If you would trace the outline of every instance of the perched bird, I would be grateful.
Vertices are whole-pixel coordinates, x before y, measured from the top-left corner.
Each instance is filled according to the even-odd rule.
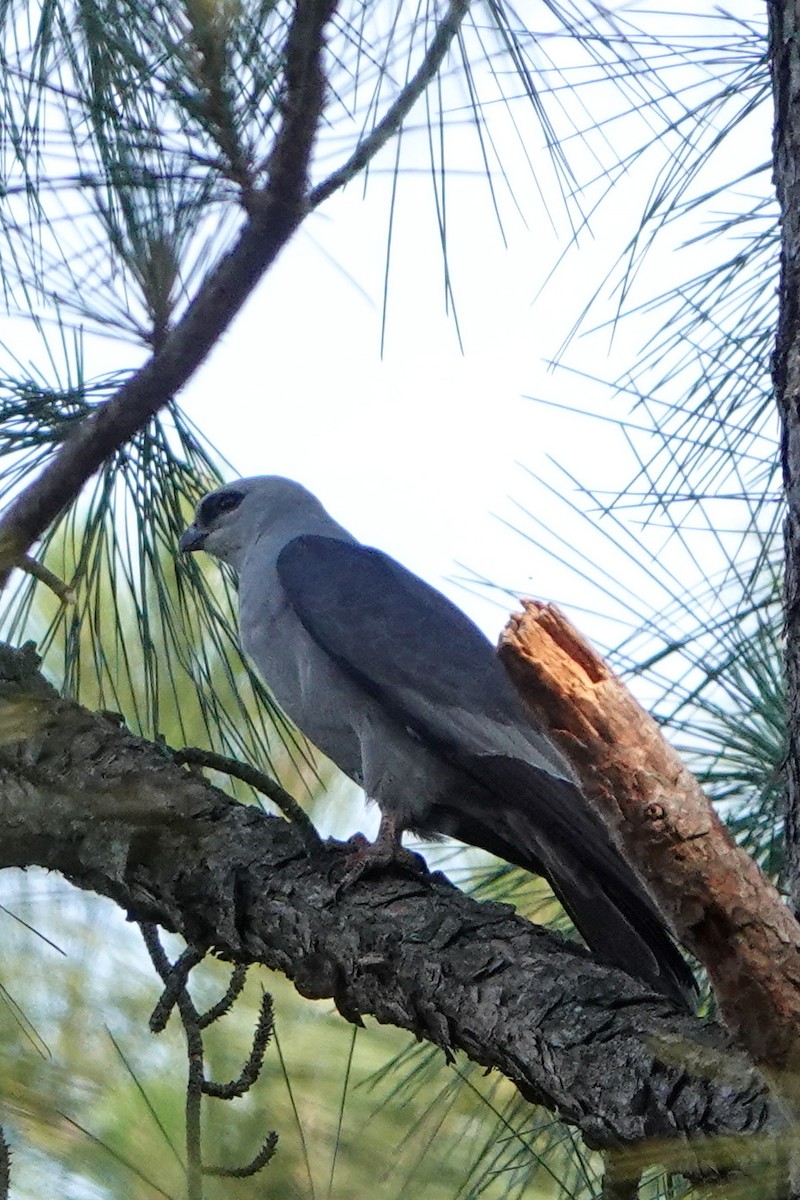
[[[180,541],[181,551],[205,550],[233,567],[238,576],[241,643],[283,709],[306,736],[381,806],[381,828],[368,858],[384,862],[399,854],[401,833],[407,829],[428,837],[449,835],[546,878],[588,945],[602,957],[683,1004],[691,1002],[693,979],[656,906],[581,791],[566,760],[541,729],[532,724],[486,637],[445,597],[381,551],[364,546],[332,519],[311,492],[289,479],[267,476],[239,480],[205,496]]]

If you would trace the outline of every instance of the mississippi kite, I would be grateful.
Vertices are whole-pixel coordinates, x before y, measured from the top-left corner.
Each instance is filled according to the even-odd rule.
[[[235,568],[238,578],[241,643],[284,710],[306,736],[379,804],[383,818],[373,857],[387,859],[398,852],[403,829],[430,836],[450,835],[546,878],[587,943],[600,956],[685,1004],[692,997],[692,977],[649,894],[617,849],[604,824],[585,799],[565,758],[526,714],[490,643],[470,620],[446,598],[381,551],[364,546],[329,516],[319,501],[300,484],[278,477],[257,477],[234,482],[204,497],[179,544],[183,551],[205,550]]]

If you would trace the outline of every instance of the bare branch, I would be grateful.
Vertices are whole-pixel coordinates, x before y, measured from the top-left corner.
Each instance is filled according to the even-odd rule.
[[[238,1168],[210,1167],[206,1166],[203,1173],[210,1176],[233,1178],[246,1178],[251,1177],[258,1173],[266,1166],[273,1156],[277,1147],[278,1139],[276,1132],[271,1132],[267,1137],[259,1152],[246,1166]]]
[[[259,1078],[265,1053],[274,1029],[273,1003],[270,994],[263,993],[251,1052],[238,1078],[223,1085],[206,1079],[203,1032],[210,1024],[224,1016],[243,989],[247,967],[239,963],[233,969],[230,984],[220,1002],[201,1015],[194,1004],[187,987],[189,973],[205,958],[205,952],[190,945],[174,963],[170,962],[162,946],[157,925],[140,921],[140,931],[154,966],[166,987],[149,1024],[155,1033],[163,1031],[171,1008],[177,1007],[186,1039],[188,1066],[186,1100],[187,1200],[202,1200],[204,1175],[220,1175],[245,1178],[258,1173],[270,1160],[277,1145],[277,1134],[270,1131],[256,1156],[246,1166],[239,1168],[206,1167],[202,1160],[201,1106],[204,1096],[224,1100],[233,1100],[245,1094]]]
[[[203,1083],[203,1092],[210,1097],[228,1100],[236,1098],[250,1090],[260,1075],[264,1057],[274,1029],[274,1018],[272,998],[267,992],[262,997],[257,1024],[250,1054],[240,1074],[237,1078],[226,1083],[220,1083],[206,1079]]]
[[[173,965],[162,948],[157,925],[147,922],[140,922],[140,930],[154,966],[165,986],[164,993],[149,1023],[154,1033],[163,1031],[170,1011],[176,1007],[180,1016],[186,1040],[187,1060],[187,1080],[185,1110],[186,1171],[187,1177],[187,1200],[202,1200],[203,1186],[201,1115],[204,1075],[204,1049],[198,1014],[186,987],[189,972],[204,958],[204,952],[190,945]]]
[[[73,586],[67,584],[41,562],[25,553],[20,559],[16,565],[22,570],[37,579],[47,587],[65,604],[75,604],[76,596]]]
[[[154,925],[142,922],[140,926],[141,933],[154,965],[165,985],[164,990],[149,1020],[150,1029],[154,1033],[160,1033],[165,1029],[171,1013],[185,989],[190,972],[205,957],[205,952],[191,946],[187,948],[174,964],[170,963],[161,946],[157,930]]]
[[[302,836],[310,847],[319,846],[321,839],[311,819],[295,798],[269,776],[248,764],[201,748],[187,747],[173,751],[174,761],[188,765],[204,767],[225,773],[246,783],[271,800],[277,806],[287,819],[298,825]]]
[[[470,0],[451,0],[448,10],[439,25],[419,68],[375,127],[360,143],[346,162],[312,190],[309,196],[309,208],[314,209],[363,170],[388,141],[396,135],[407,115],[440,68],[453,40],[457,36],[470,5]]]
[[[213,1006],[199,1015],[199,1023],[201,1030],[205,1028],[227,1014],[241,994],[245,986],[247,975],[247,965],[239,963],[234,966],[228,986],[224,995]]]

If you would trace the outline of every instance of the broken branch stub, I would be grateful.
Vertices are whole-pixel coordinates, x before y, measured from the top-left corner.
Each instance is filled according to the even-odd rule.
[[[800,926],[754,861],[732,839],[694,777],[664,737],[658,725],[593,648],[555,606],[526,599],[523,613],[512,616],[500,640],[499,654],[527,707],[568,757],[583,787],[683,942],[707,968],[727,1023],[760,1067],[774,1080],[781,1078],[778,1090],[800,1110]]]

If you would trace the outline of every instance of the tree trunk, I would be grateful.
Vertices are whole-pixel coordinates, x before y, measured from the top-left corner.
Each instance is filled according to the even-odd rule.
[[[773,148],[774,178],[781,216],[781,263],[779,293],[779,319],[773,363],[775,395],[781,422],[781,456],[787,509],[785,521],[785,606],[786,662],[789,746],[787,764],[787,811],[786,815],[787,877],[795,913],[800,912],[800,19],[798,0],[770,0],[768,7],[771,69],[775,111]]]

